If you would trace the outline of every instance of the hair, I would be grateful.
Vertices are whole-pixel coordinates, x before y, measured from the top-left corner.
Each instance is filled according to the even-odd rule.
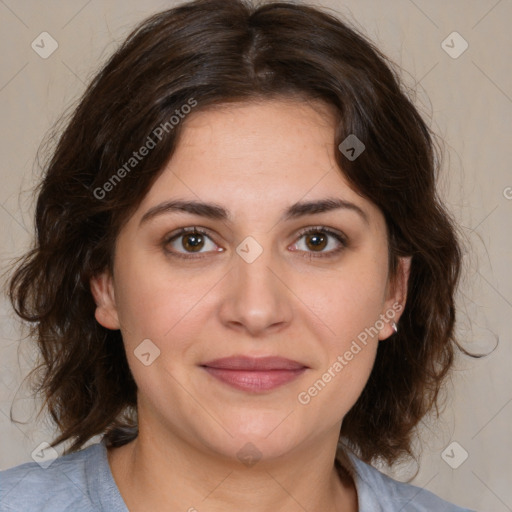
[[[80,100],[47,161],[38,191],[35,215],[36,236],[33,248],[16,262],[7,289],[15,311],[30,327],[30,334],[37,342],[41,356],[33,391],[44,397],[44,405],[61,433],[51,446],[69,441],[68,453],[80,449],[91,437],[102,435],[108,446],[120,446],[137,437],[137,388],[127,363],[121,332],[106,329],[95,321],[95,305],[90,288],[90,278],[112,267],[116,236],[142,200],[176,149],[184,123],[171,119],[219,105],[274,99],[318,100],[332,109],[336,116],[335,147],[353,133],[366,147],[355,161],[336,149],[334,158],[352,188],[380,208],[387,224],[390,278],[396,277],[399,257],[412,256],[406,301],[398,331],[378,347],[374,368],[361,395],[342,422],[340,436],[366,463],[381,459],[390,464],[411,454],[417,425],[427,413],[438,410],[440,392],[458,346],[454,333],[455,315],[454,300],[461,267],[461,254],[456,225],[440,200],[436,188],[440,164],[438,141],[412,102],[394,64],[364,36],[327,11],[303,4],[278,2],[255,5],[243,0],[202,0],[186,3],[149,17],[131,33],[93,79]],[[153,145],[144,158],[135,159],[134,152],[151,141]]]

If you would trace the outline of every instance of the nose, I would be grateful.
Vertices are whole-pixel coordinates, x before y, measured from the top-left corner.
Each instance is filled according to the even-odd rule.
[[[286,284],[286,278],[280,265],[270,249],[264,249],[262,253],[253,261],[234,253],[232,267],[227,277],[223,299],[220,309],[220,317],[223,324],[228,327],[248,334],[254,337],[263,336],[267,333],[280,331],[290,324],[292,316],[292,295]]]

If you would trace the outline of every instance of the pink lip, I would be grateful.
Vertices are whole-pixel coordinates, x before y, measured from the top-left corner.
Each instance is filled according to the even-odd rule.
[[[295,361],[279,357],[270,357],[254,358],[243,356],[236,356],[227,358],[217,359],[201,365],[209,374],[221,381],[235,388],[242,390],[255,392],[272,390],[293,380],[303,373],[308,367]]]

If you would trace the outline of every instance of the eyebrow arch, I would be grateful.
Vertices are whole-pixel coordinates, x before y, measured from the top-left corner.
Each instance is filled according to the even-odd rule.
[[[208,203],[192,200],[171,200],[159,204],[149,209],[141,218],[140,225],[160,215],[172,212],[184,212],[216,220],[231,221],[232,217],[228,210],[217,204],[213,203]],[[322,213],[338,209],[346,209],[356,212],[369,226],[369,218],[365,211],[355,204],[345,200],[337,198],[328,198],[319,200],[304,202],[297,202],[284,211],[280,219],[282,221],[293,219],[308,215]]]

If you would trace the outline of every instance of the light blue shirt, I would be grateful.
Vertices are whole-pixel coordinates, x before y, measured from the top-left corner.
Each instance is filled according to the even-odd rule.
[[[56,459],[45,469],[35,462],[27,463],[0,472],[0,512],[129,512],[117,487],[109,466],[105,444],[97,443],[77,452]],[[448,503],[428,491],[412,485],[398,482],[392,479],[350,454],[356,473],[354,478],[358,496],[359,512],[473,512]]]

